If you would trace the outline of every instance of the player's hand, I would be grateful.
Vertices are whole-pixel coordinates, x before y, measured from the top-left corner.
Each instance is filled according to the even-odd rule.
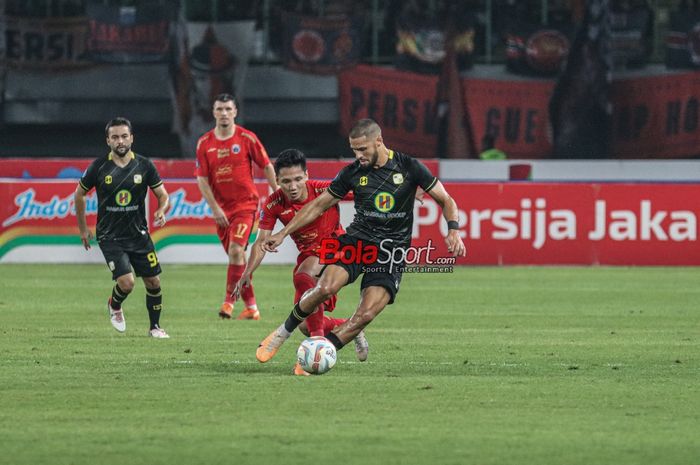
[[[462,256],[466,256],[466,248],[461,237],[460,238],[458,230],[450,229],[445,239],[449,252],[455,257]]]
[[[161,227],[165,225],[166,221],[164,211],[163,211],[159,209],[154,212],[154,225],[157,227]]]
[[[260,245],[265,252],[277,252],[277,248],[283,241],[285,236],[281,233],[277,233],[272,235]]]
[[[229,222],[227,217],[223,210],[217,204],[217,209],[213,212],[213,216],[214,220],[219,227],[226,228],[229,224]]]
[[[93,236],[90,230],[88,228],[88,230],[80,232],[80,237],[85,250],[89,250],[91,248],[90,241],[92,240]]]
[[[233,293],[236,299],[240,299],[241,292],[243,287],[248,287],[251,285],[252,277],[249,272],[244,272],[237,284],[235,288]]]
[[[419,187],[418,187],[415,195],[415,199],[422,205],[424,204],[425,191]]]

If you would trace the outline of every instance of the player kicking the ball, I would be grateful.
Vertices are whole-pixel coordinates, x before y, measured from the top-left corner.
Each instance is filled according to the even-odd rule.
[[[399,288],[402,272],[402,262],[390,267],[385,262],[397,248],[405,248],[410,245],[413,219],[414,197],[419,186],[440,205],[448,227],[446,239],[448,251],[455,256],[466,256],[466,250],[458,231],[458,208],[453,198],[448,194],[440,181],[420,162],[404,154],[389,149],[384,145],[379,125],[371,119],[363,119],[356,123],[349,133],[349,142],[356,158],[355,162],[342,169],[327,189],[305,207],[281,230],[267,239],[263,246],[265,251],[275,251],[286,236],[300,230],[334,206],[349,192],[354,192],[356,216],[345,234],[338,237],[338,248],[355,248],[370,247],[380,251],[374,263],[357,263],[342,259],[328,265],[314,288],[299,300],[285,322],[263,340],[256,351],[256,357],[261,363],[270,360],[295,329],[322,303],[362,275],[360,302],[352,317],[325,336],[340,349],[356,336],[388,305],[393,303]]]
[[[261,210],[258,237],[252,249],[247,265],[237,286],[237,291],[242,292],[250,283],[252,275],[262,261],[266,253],[262,246],[270,236],[277,220],[286,225],[292,221],[298,211],[322,194],[330,186],[330,181],[317,181],[308,179],[305,155],[300,150],[288,149],[279,154],[275,162],[276,179],[280,188],[269,197]],[[299,252],[293,274],[295,290],[294,303],[298,302],[304,293],[311,290],[316,285],[317,277],[323,269],[319,258],[320,240],[327,238],[336,238],[345,232],[340,223],[339,207],[335,205],[310,223],[291,234]],[[332,294],[329,298],[317,305],[300,329],[308,336],[323,336],[347,320],[327,317],[323,311],[332,312],[336,304],[336,296]],[[354,336],[356,355],[361,362],[368,358],[368,344],[363,331]],[[295,375],[308,375],[297,362],[294,369]]]

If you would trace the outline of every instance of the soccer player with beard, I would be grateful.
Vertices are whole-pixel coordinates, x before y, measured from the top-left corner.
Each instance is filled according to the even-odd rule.
[[[162,297],[159,276],[161,269],[148,229],[145,210],[145,201],[150,187],[159,202],[154,214],[154,224],[159,227],[164,225],[169,198],[155,166],[149,159],[134,153],[131,149],[134,140],[131,124],[127,119],[119,117],[108,122],[105,129],[107,144],[111,150],[108,154],[93,161],[80,180],[74,196],[74,201],[81,240],[86,250],[90,248],[91,232],[87,227],[85,211],[86,203],[85,196],[92,188],[96,189],[98,204],[96,235],[100,248],[116,282],[107,306],[112,326],[119,332],[124,332],[126,328],[122,304],[134,288],[134,275],[142,277],[146,290],[146,303],[150,322],[149,337],[168,339],[168,334],[159,325],[162,306]]]
[[[215,128],[204,134],[197,143],[195,176],[200,190],[212,212],[220,240],[228,255],[228,262],[225,299],[219,310],[219,316],[223,319],[231,319],[236,298],[235,287],[240,279],[246,264],[245,250],[256,219],[259,198],[253,176],[253,163],[263,169],[269,184],[273,191],[277,189],[274,171],[265,149],[255,134],[234,123],[238,112],[235,96],[228,94],[221,94],[214,98],[213,115],[216,121]],[[239,314],[238,319],[247,319],[258,320],[260,316],[256,303],[252,285],[243,288],[240,296],[244,299],[245,309]]]
[[[280,152],[275,161],[276,180],[280,188],[267,199],[261,210],[258,236],[240,281],[236,289],[241,292],[250,284],[250,277],[260,264],[266,253],[261,246],[266,242],[278,220],[285,225],[291,221],[297,212],[324,192],[330,186],[330,181],[308,180],[305,154],[293,148]],[[314,221],[291,234],[299,252],[296,265],[293,271],[293,281],[295,289],[294,303],[298,302],[304,293],[316,286],[317,278],[323,269],[319,257],[322,239],[337,237],[345,232],[340,223],[339,209],[337,205],[326,211]],[[334,295],[319,305],[299,329],[307,336],[324,336],[337,326],[345,322],[345,319],[330,318],[324,315],[324,311],[332,312],[336,304],[336,296]],[[359,361],[367,360],[369,347],[364,332],[360,331],[354,338],[356,353]],[[294,368],[294,375],[308,375],[297,362]],[[352,200],[352,195],[347,195],[346,200]]]
[[[379,125],[371,119],[364,119],[357,122],[349,132],[349,142],[357,160],[341,170],[325,192],[308,204],[281,230],[268,238],[262,247],[268,252],[276,250],[287,235],[292,234],[312,222],[330,208],[334,207],[348,192],[353,191],[356,214],[346,233],[338,238],[338,249],[372,246],[379,250],[375,263],[362,263],[339,261],[327,265],[315,287],[301,298],[284,323],[267,336],[260,344],[256,352],[257,359],[262,363],[270,360],[295,329],[323,302],[362,275],[360,302],[352,317],[325,336],[339,349],[356,336],[388,305],[392,304],[398,292],[404,263],[396,263],[392,268],[383,263],[398,249],[410,246],[412,230],[414,199],[418,186],[430,195],[441,208],[449,230],[445,239],[449,252],[456,256],[466,256],[466,250],[458,230],[458,210],[456,202],[446,191],[441,182],[419,161],[402,153],[388,149],[384,144]]]

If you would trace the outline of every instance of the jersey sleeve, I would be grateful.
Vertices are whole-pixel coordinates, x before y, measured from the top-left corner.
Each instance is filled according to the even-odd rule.
[[[162,181],[155,165],[150,159],[147,159],[147,170],[146,174],[147,178],[146,181],[148,185],[152,190],[157,188],[162,185],[163,185],[163,181]]]
[[[327,190],[331,195],[339,199],[343,199],[349,192],[353,190],[352,181],[351,182],[350,168],[354,165],[349,165],[344,168],[337,174],[335,178],[330,184]]]
[[[256,136],[251,133],[250,156],[252,160],[258,167],[263,168],[270,163],[269,157],[266,150],[260,141]]]
[[[327,191],[330,186],[332,182],[333,181],[316,181],[316,185],[321,188],[325,188]],[[347,201],[353,201],[354,199],[354,191],[350,190],[346,194],[342,199],[342,200]]]
[[[270,196],[267,201],[263,206],[260,211],[258,228],[265,230],[273,230],[276,223],[277,218],[279,211],[279,204],[277,200]]]
[[[79,185],[87,192],[96,186],[97,182],[98,172],[100,167],[103,163],[99,163],[99,160],[94,160],[88,167],[79,181]]]
[[[426,192],[430,191],[434,187],[438,180],[423,163],[416,159],[411,158],[410,171],[411,176],[415,179],[417,184]]]
[[[196,177],[208,177],[209,173],[208,164],[206,156],[206,145],[204,142],[204,138],[200,138],[197,144],[194,175]]]

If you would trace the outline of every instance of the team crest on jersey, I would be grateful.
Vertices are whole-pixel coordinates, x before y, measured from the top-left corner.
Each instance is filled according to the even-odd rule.
[[[105,184],[111,184],[112,182],[112,177],[111,175],[107,175],[104,180]]]
[[[359,185],[362,186],[366,186],[368,183],[368,177],[366,176],[361,176],[359,180]]]
[[[395,202],[394,196],[388,192],[380,192],[375,196],[374,203],[375,207],[379,212],[386,213],[390,211],[394,208]]]
[[[131,193],[127,190],[121,190],[116,194],[115,199],[116,203],[120,206],[126,206],[130,204],[132,198]]]
[[[133,178],[134,185],[135,184],[141,184],[142,182],[142,175],[140,174],[135,174]]]
[[[398,185],[403,183],[404,179],[402,174],[400,173],[395,173],[392,178],[393,179],[393,183]]]
[[[234,144],[231,148],[231,152],[235,154],[241,153],[240,152],[241,148],[239,144]]]

